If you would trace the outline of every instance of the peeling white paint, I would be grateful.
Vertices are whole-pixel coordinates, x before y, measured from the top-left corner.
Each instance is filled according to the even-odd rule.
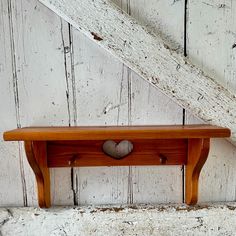
[[[155,206],[111,207],[103,206],[95,208],[94,207],[80,208],[54,208],[47,210],[32,208],[16,208],[0,209],[0,232],[2,236],[13,236],[17,235],[21,236],[57,235],[91,235],[102,236],[107,235],[111,236],[124,235],[191,235],[212,235],[231,236],[236,235],[236,205],[232,203],[227,205],[221,205],[201,206],[193,208],[187,207],[183,205],[167,206]]]
[[[130,17],[113,4],[108,0],[99,0],[95,1],[91,0],[39,0],[44,4],[83,33],[107,50],[119,59],[154,86],[159,88],[168,96],[184,108],[188,109],[196,116],[211,124],[225,126],[231,129],[232,133],[231,139],[236,141],[236,97],[218,83],[208,76],[202,71],[188,62],[182,55],[171,49],[165,44],[159,36],[154,34],[144,27],[138,24],[137,21]]]
[[[13,128],[17,125],[81,125],[182,124],[183,118],[183,112],[181,108],[158,90],[149,84],[103,49],[95,44],[36,0],[14,0],[10,1],[0,0],[0,32],[0,43],[5,46],[0,47],[1,80],[0,93],[1,122],[0,132]],[[72,173],[69,168],[51,169],[52,204],[57,205],[69,205],[137,203],[159,203],[182,202],[184,187],[184,176],[180,166],[148,167],[139,167],[74,168]],[[0,174],[0,206],[23,206],[27,201],[27,205],[37,205],[37,197],[34,177],[25,157],[23,147],[15,143],[8,143],[0,141],[0,164],[2,168]],[[170,44],[171,49],[181,52],[183,33],[184,1],[162,0],[158,1],[154,0],[115,0],[122,8],[144,24],[161,34]],[[212,142],[210,155],[200,177],[199,201],[232,201],[236,199],[235,148],[224,140],[217,140]],[[16,54],[17,90],[13,85],[13,73],[11,53],[11,47],[12,39],[16,43],[12,55]],[[207,41],[219,41],[217,34],[205,36]],[[227,7],[225,20],[235,22],[234,18],[229,18],[229,12]],[[213,67],[220,67],[213,60],[209,59]],[[233,72],[233,60],[231,69],[225,64],[226,70]],[[10,38],[10,27],[14,37]],[[224,23],[220,28],[224,32]],[[229,35],[234,35],[233,28]],[[201,35],[198,30],[194,35]],[[107,111],[105,115],[103,110],[108,107]],[[208,24],[206,16],[204,24]],[[204,46],[201,51],[207,51]],[[218,11],[225,11],[222,7]],[[12,18],[11,25],[8,18]],[[20,119],[16,120],[16,113]],[[19,101],[15,104],[18,95]],[[201,20],[200,15],[196,20]],[[204,66],[208,63],[205,59]]]
[[[236,38],[236,20],[235,16],[236,8],[236,1],[228,0],[217,0],[213,1],[209,0],[202,1],[192,0],[188,1],[187,12],[187,50],[188,58],[213,78],[235,94],[236,88],[236,50],[231,47]],[[221,139],[211,140],[211,147],[208,159],[202,170],[200,177],[199,196],[199,200],[204,202],[213,200],[216,201],[229,201],[236,200],[236,178],[235,174],[236,160],[236,148],[224,140]],[[196,123],[200,123],[201,121],[191,118],[190,112],[186,112],[186,124]]]

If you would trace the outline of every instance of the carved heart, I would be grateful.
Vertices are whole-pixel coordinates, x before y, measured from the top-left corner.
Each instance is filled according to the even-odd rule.
[[[123,140],[117,144],[117,143],[112,140],[106,140],[103,145],[103,149],[104,153],[116,159],[121,159],[131,153],[133,149],[133,145],[130,141],[126,140]]]

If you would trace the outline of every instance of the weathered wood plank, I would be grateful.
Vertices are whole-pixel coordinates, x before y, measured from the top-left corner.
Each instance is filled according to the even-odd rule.
[[[17,1],[11,1],[11,6],[14,36],[11,41],[15,44],[16,66],[17,88],[19,101],[18,102],[19,125],[23,126],[28,125],[68,125],[69,116],[68,115],[68,105],[66,93],[66,83],[64,61],[64,53],[63,40],[61,32],[61,22],[60,18],[41,5],[38,1]],[[71,188],[71,178],[69,169],[58,172],[54,170],[52,172],[52,189],[58,191],[55,195],[58,199],[55,198],[52,190],[52,199],[53,204],[73,204]],[[25,156],[23,147],[20,152],[23,157],[27,197],[27,205],[37,205],[37,196],[34,176]],[[62,178],[64,184],[62,188],[61,183]]]
[[[194,0],[188,3],[187,43],[187,51],[189,56],[189,60],[198,66],[217,81],[221,83],[225,87],[230,90],[235,94],[236,88],[236,21],[235,17],[236,7],[236,1],[228,0],[223,1],[219,0],[208,0],[201,2]]]
[[[142,79],[134,72],[125,66],[125,70],[127,71],[128,103],[128,123],[131,125],[140,124],[138,125],[149,124],[182,124],[182,109],[159,91]],[[151,166],[149,167],[129,167],[128,184],[128,196],[127,203],[145,203],[182,202],[182,172],[181,168],[173,166],[171,167],[155,167]],[[123,1],[120,4],[121,8],[157,33],[164,29],[165,29],[164,37],[170,47],[176,50],[181,50],[183,31],[183,25],[184,7],[183,2],[180,1],[174,5],[172,0],[165,1],[147,0]],[[172,15],[175,15],[174,20]]]
[[[77,125],[123,125],[127,124],[127,116],[128,112],[127,99],[127,81],[126,72],[122,64],[105,51],[95,45],[76,29],[72,28],[74,52],[74,66],[76,94],[77,108]],[[81,205],[92,204],[97,204],[126,203],[127,195],[127,183],[128,167],[106,167],[92,168],[85,167],[81,168],[76,168],[73,174],[74,194],[75,204]]]
[[[190,110],[193,114],[210,123],[228,127],[232,130],[232,134],[231,141],[236,140],[236,100],[235,96],[211,78],[204,74],[202,71],[191,64],[183,57],[173,50],[169,49],[159,36],[149,32],[146,28],[138,24],[135,20],[124,13],[109,1],[103,0],[96,1],[88,0],[79,1],[75,0],[70,1],[64,0],[39,0],[74,26],[122,61],[141,76],[155,86],[159,88],[176,102],[185,108]]]
[[[121,235],[172,235],[176,236],[181,235],[185,236],[194,235],[223,235],[221,236],[235,235],[236,227],[236,207],[235,203],[230,203],[226,205],[221,204],[215,205],[201,206],[193,208],[182,205],[153,206],[149,205],[145,207],[136,206],[132,207],[106,207],[102,206],[98,207],[86,207],[60,208],[50,209],[46,211],[41,209],[29,208],[4,208],[0,209],[0,231],[3,236],[13,236],[17,235],[22,236],[57,235],[108,235],[112,236]]]
[[[71,28],[70,24],[60,18],[61,46],[61,52],[63,52],[64,62],[64,66],[63,64],[64,69],[65,83],[63,89],[66,93],[66,103],[67,107],[68,119],[68,126],[76,125],[76,106],[75,108],[76,103],[74,93],[75,90],[74,85],[73,62],[73,44],[71,36]],[[52,177],[51,178],[51,182],[52,202],[53,205],[74,205],[74,192],[73,179],[72,177],[73,173],[73,169],[68,170],[67,168],[59,169],[56,168],[51,170]],[[61,186],[65,186],[62,189]]]
[[[17,127],[18,120],[17,109],[18,105],[17,101],[16,86],[17,81],[15,75],[15,58],[14,45],[12,41],[12,22],[10,2],[2,0],[0,2],[0,40],[1,44],[0,49],[0,105],[1,110],[0,119],[0,164],[1,168],[0,173],[0,206],[23,206],[26,202],[26,196],[24,179],[24,175],[22,165],[22,157],[19,152],[19,143],[7,143],[3,141],[2,136],[5,129],[12,127]]]
[[[187,51],[189,60],[190,60],[233,92],[236,92],[236,66],[236,50],[233,46],[236,41],[236,20],[235,16],[236,6],[236,2],[230,0],[222,1],[218,0],[212,1],[200,1],[194,0],[188,3],[187,39]],[[199,195],[199,202],[225,201],[236,201],[236,175],[235,171],[236,161],[236,148],[225,140],[218,139],[220,140],[212,140],[209,156],[200,176],[200,181],[205,184],[200,184]],[[201,122],[188,113],[186,123],[191,124]]]
[[[144,81],[140,79],[125,66],[116,67],[118,62],[99,49],[78,32],[73,30],[74,57],[76,83],[78,114],[78,124],[86,125],[87,124],[129,124],[134,123],[145,124],[170,123],[182,123],[182,109],[168,99]],[[74,180],[76,193],[78,191],[78,204],[118,203],[149,202],[181,202],[182,198],[182,173],[179,167],[172,167],[168,168],[168,174],[162,174],[166,172],[166,168],[158,167],[148,167],[134,168],[130,167],[128,173],[122,168],[105,168],[100,171],[95,168],[79,168]],[[169,8],[173,1],[169,1],[165,6],[165,11],[170,10],[170,15],[174,13],[178,12],[177,23],[168,25],[168,21],[165,22],[164,16],[161,16],[160,27],[170,28],[167,35],[173,35],[172,26],[177,39],[177,43],[173,44],[173,37],[169,39],[174,48],[181,41],[182,33],[182,14],[179,10],[178,4],[173,8]],[[122,1],[118,3],[126,10],[133,12],[148,6],[149,1],[132,7],[127,1]],[[121,106],[117,107],[115,96],[119,93]],[[153,15],[144,17],[144,20],[149,21],[156,15],[153,11]],[[163,4],[159,3],[155,8],[162,12],[162,8]],[[144,98],[142,95],[142,90],[149,92]],[[119,87],[120,91],[111,87],[114,85]],[[121,75],[122,75],[120,86],[117,84]],[[103,75],[98,74],[98,70],[104,71]],[[143,112],[146,112],[145,118],[142,116]],[[152,183],[147,185],[151,177]],[[107,114],[102,114],[102,109]],[[125,181],[128,181],[128,189]],[[111,80],[108,84],[107,78]],[[110,193],[103,195],[106,191]],[[170,188],[166,188],[167,183]],[[109,90],[111,90],[112,95],[111,96]]]

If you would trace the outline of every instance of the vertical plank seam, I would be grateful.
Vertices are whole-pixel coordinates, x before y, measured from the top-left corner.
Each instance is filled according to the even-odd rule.
[[[71,79],[72,95],[73,113],[73,125],[76,126],[77,124],[77,111],[76,92],[75,74],[74,69],[74,59],[73,40],[73,33],[71,24],[68,23],[69,42],[70,46],[70,57]],[[71,179],[71,184],[73,193],[73,197],[74,205],[77,206],[78,206],[79,202],[79,195],[78,197],[79,189],[78,174],[76,170],[73,168],[71,168],[72,175],[70,176],[74,179]]]
[[[235,193],[234,200],[236,203],[236,184],[235,187]]]
[[[121,107],[123,92],[124,85],[124,81],[125,69],[126,67],[123,62],[122,65],[122,71],[121,78],[119,98],[119,103],[117,115],[117,125],[121,124],[120,123],[120,117]],[[114,203],[114,200],[118,199],[119,193],[118,194],[119,188],[118,189],[119,180],[119,176],[121,176],[122,175],[118,175],[118,179],[116,176],[116,188],[114,192],[112,189],[112,200]],[[112,169],[113,171],[115,170],[119,172],[121,171],[122,173],[122,169],[127,167],[118,167],[118,169],[113,167],[109,167],[114,169]],[[122,7],[123,1],[121,0],[120,4],[121,8],[122,9],[124,8]],[[129,196],[129,187],[127,191],[127,196]],[[114,193],[116,193],[116,196],[113,196]],[[127,198],[127,202],[129,202],[128,197]],[[129,177],[129,171],[128,173],[128,179]],[[129,107],[128,110],[129,112]],[[123,191],[124,193],[124,188]],[[129,118],[129,115],[128,116]],[[117,173],[116,174],[117,176]]]
[[[127,66],[127,73],[128,91],[128,125],[130,125],[132,124],[131,117],[131,95],[132,91],[131,86],[131,71]],[[127,200],[127,204],[132,204],[133,202],[133,193],[132,172],[132,168],[130,165],[128,168],[128,187]],[[127,0],[126,3],[126,10],[127,14],[131,15],[131,13],[130,0]]]
[[[127,68],[128,72],[128,125],[130,125],[132,124],[131,117],[131,95],[132,91],[131,84],[131,72],[129,68]],[[129,166],[128,177],[128,196],[127,203],[129,204],[133,204],[133,189],[132,172],[132,166]]]
[[[131,115],[132,103],[132,88],[131,73],[131,69],[127,67],[127,71],[128,87],[128,125],[131,125],[132,123]],[[129,166],[128,177],[128,196],[127,203],[129,204],[133,204],[133,181],[132,177],[133,173],[133,167],[131,166]],[[128,1],[129,3],[129,0]]]
[[[79,184],[78,179],[78,175],[73,167],[72,169],[71,167],[71,189],[73,193],[73,200],[74,206],[78,206],[79,202],[78,193],[79,186],[77,185]]]
[[[120,113],[122,100],[123,92],[124,74],[125,66],[126,65],[122,64],[122,70],[121,79],[119,95],[119,104],[117,112],[117,125],[121,124],[120,123]],[[118,193],[119,189],[118,187],[119,181],[119,176],[121,175],[118,175],[118,179],[116,176],[116,186],[115,191],[113,188],[112,192],[111,197],[112,195],[112,202],[114,202],[114,200],[118,199],[119,195]],[[113,167],[109,167],[112,168],[112,173],[115,169],[116,173],[117,176],[117,171],[120,172],[123,168],[127,168],[125,167],[118,167],[118,169]],[[115,192],[115,194],[117,195],[113,196]]]
[[[131,76],[131,68],[130,70],[127,66],[127,78],[128,96],[128,125],[130,125],[132,124],[131,113],[132,99]],[[132,172],[132,168],[130,165],[128,168],[128,181],[127,198],[127,204],[133,204],[133,189]],[[123,6],[123,0],[121,0],[121,9],[125,10],[127,14],[131,15],[131,13],[130,0],[126,0],[125,2],[125,6]],[[123,77],[125,65],[123,63],[123,68],[122,75]]]
[[[21,128],[20,113],[19,95],[18,84],[18,79],[16,65],[16,56],[15,43],[14,39],[15,39],[14,33],[14,29],[12,15],[12,2],[11,0],[7,0],[8,12],[9,25],[10,41],[11,56],[13,85],[13,92],[14,96],[15,110],[16,118],[17,128]],[[28,206],[27,193],[27,189],[26,185],[24,168],[23,161],[22,148],[20,142],[18,142],[19,163],[20,169],[21,182],[22,184],[23,202],[24,206]]]
[[[62,19],[60,19],[61,25],[61,36],[63,49],[64,61],[65,78],[66,80],[66,94],[67,104],[68,120],[69,126],[71,126],[71,118],[70,105],[69,98],[70,100],[69,89],[69,81],[67,67],[67,57],[66,59],[67,48],[65,44],[64,36],[63,31],[63,24]]]
[[[184,5],[184,56],[187,57],[187,21],[188,5],[188,0],[185,0]]]
[[[130,0],[127,0],[127,14],[130,15],[131,15],[131,9],[130,4]]]
[[[71,77],[72,89],[72,93],[73,111],[73,117],[74,125],[76,126],[78,121],[77,120],[77,110],[76,93],[76,87],[75,78],[74,61],[74,53],[73,40],[73,36],[72,25],[68,23],[69,31],[69,36],[70,50],[70,54],[71,72]]]
[[[66,35],[64,35],[63,26],[63,21],[61,18],[61,36],[63,49],[64,57],[64,68],[65,72],[66,88],[67,109],[68,115],[68,125],[71,126],[73,121],[73,125],[77,125],[77,119],[76,100],[75,77],[74,68],[74,59],[73,42],[73,38],[72,34],[71,25],[68,23],[66,23],[67,28]],[[78,189],[77,185],[78,181],[77,179],[77,175],[75,172],[74,168],[71,168],[71,178],[70,176],[71,184],[71,190],[73,194],[73,203],[74,205],[78,205]],[[65,41],[65,37],[68,37],[69,41],[69,45],[66,45]],[[68,60],[67,53],[69,53],[69,58]],[[71,98],[72,100],[72,105],[71,102]]]
[[[187,57],[187,21],[188,5],[188,0],[185,0],[184,3],[184,56]],[[182,201],[184,204],[185,200],[185,166],[182,166]],[[186,111],[187,110],[183,109],[183,123],[181,124],[185,125],[186,123]]]
[[[120,88],[119,99],[119,103],[117,117],[117,125],[119,125],[120,117],[120,111],[122,99],[123,88],[124,76],[124,72],[125,66],[126,65],[122,64],[122,72],[121,79]]]

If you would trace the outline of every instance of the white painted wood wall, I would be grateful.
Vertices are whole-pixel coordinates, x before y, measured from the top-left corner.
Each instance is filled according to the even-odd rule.
[[[33,174],[26,160],[22,143],[2,142],[2,132],[11,128],[35,125],[111,125],[154,124],[188,124],[201,122],[192,116],[115,59],[53,13],[36,0],[0,0],[0,131],[1,135],[0,146],[0,206],[26,206],[37,205],[36,188]],[[185,54],[197,65],[232,91],[236,91],[236,47],[232,47],[236,42],[236,0],[207,0],[203,1],[191,0],[186,4],[184,0],[115,0],[119,6],[141,22],[161,34],[171,47]],[[184,190],[184,175],[182,167],[175,166],[165,167],[136,167],[70,168],[52,169],[51,175],[52,202],[56,205],[77,205],[119,203],[153,203],[182,202]],[[210,155],[200,178],[200,202],[227,201],[236,201],[236,148],[224,139],[213,140]],[[187,19],[185,28],[185,13]]]

